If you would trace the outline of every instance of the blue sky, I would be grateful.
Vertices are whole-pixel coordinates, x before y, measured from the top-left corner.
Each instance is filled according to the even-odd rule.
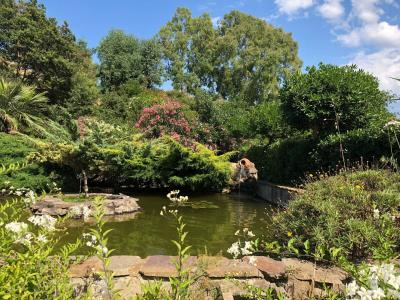
[[[61,22],[66,20],[77,37],[86,40],[90,47],[96,47],[101,39],[112,29],[121,29],[140,38],[148,38],[153,36],[173,15],[177,7],[182,6],[189,8],[195,16],[208,12],[216,23],[226,13],[234,9],[242,11],[258,17],[293,34],[294,39],[299,42],[299,55],[305,66],[322,62],[342,65],[351,63],[355,63],[361,67],[375,74],[380,80],[382,88],[400,94],[400,85],[389,77],[400,77],[400,0],[207,0],[203,1],[195,0],[188,1],[176,0],[149,0],[145,1],[125,0],[108,1],[104,0],[39,0],[46,6],[48,15],[56,18]]]

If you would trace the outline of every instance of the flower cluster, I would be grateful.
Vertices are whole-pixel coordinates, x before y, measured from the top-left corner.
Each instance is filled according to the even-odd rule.
[[[28,221],[37,226],[41,227],[47,231],[54,231],[56,226],[57,220],[49,215],[34,215],[29,218]]]
[[[30,246],[31,242],[34,238],[34,235],[30,232],[28,230],[28,224],[27,224],[23,222],[12,222],[7,224],[6,223],[5,229],[10,232],[14,240],[15,245],[16,244],[21,244],[26,246]],[[47,242],[47,238],[43,235],[39,235],[37,239],[40,242]]]
[[[30,189],[26,188],[16,188],[10,184],[9,180],[4,182],[5,188],[1,189],[1,194],[4,195],[10,195],[20,197],[22,197],[22,199],[26,205],[30,205],[35,203],[36,201],[36,196],[34,192]]]
[[[254,251],[254,242],[250,240],[246,240],[255,237],[254,233],[250,230],[247,228],[242,229],[244,230],[238,230],[235,232],[235,236],[239,236],[239,239],[230,246],[227,250],[228,253],[232,255],[235,259],[239,257],[240,256],[251,255]],[[242,243],[240,237],[242,237],[245,239]]]
[[[167,198],[171,201],[175,203],[184,203],[188,201],[188,196],[179,196],[180,191],[178,190],[173,190],[167,194]]]
[[[169,213],[175,216],[178,214],[178,210],[174,209],[176,210],[167,210],[166,206],[163,206],[161,212],[160,210],[160,215],[163,216],[167,214],[168,213]]]
[[[166,103],[154,105],[152,107],[144,108],[135,126],[136,128],[141,129],[146,136],[153,138],[157,138],[165,135],[169,135],[177,141],[186,142],[191,132],[189,123],[185,117],[180,102],[170,101]]]
[[[86,246],[87,246],[94,249],[99,255],[104,256],[102,255],[106,256],[109,251],[107,247],[100,244],[96,236],[92,234],[88,233],[83,233],[83,237],[86,242]]]
[[[355,280],[346,286],[347,299],[358,299],[363,300],[391,298],[394,299],[400,299],[400,275],[394,264],[382,264],[380,265],[369,265],[367,269],[360,272],[360,275],[366,279],[362,281],[365,282],[364,286],[359,285]]]
[[[83,217],[84,220],[87,220],[91,215],[91,209],[86,205],[76,205],[78,206],[73,206],[70,211],[73,216],[77,218]]]

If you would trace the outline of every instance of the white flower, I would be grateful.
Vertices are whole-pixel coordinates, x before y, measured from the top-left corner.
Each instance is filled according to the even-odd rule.
[[[164,214],[162,209],[160,212],[161,217],[162,216],[164,215]]]
[[[108,248],[104,246],[105,247],[101,247],[103,248],[101,249],[103,254],[106,255],[107,255],[108,251]]]
[[[40,234],[37,238],[38,241],[44,243],[46,243],[48,241],[46,236],[42,234]]]
[[[88,206],[83,206],[82,209],[82,213],[84,220],[88,219],[90,217],[91,211]]]
[[[373,289],[370,294],[372,299],[383,299],[381,298],[385,297],[385,293],[383,289],[378,287],[377,289]]]
[[[250,237],[254,237],[255,236],[253,232],[249,230],[247,233],[247,236]]]
[[[356,282],[356,281],[353,280],[352,282],[347,285],[346,284],[346,288],[347,296],[353,297],[357,294],[359,287]]]
[[[19,235],[26,232],[28,228],[28,226],[26,223],[20,222],[12,222],[5,225],[6,230],[7,230],[17,235]]]
[[[227,249],[227,252],[233,256],[235,258],[237,258],[240,254],[240,246],[239,242],[236,242],[232,244],[230,248]]]
[[[379,209],[374,209],[373,211],[373,215],[374,219],[379,219],[380,215]]]
[[[41,227],[49,231],[51,231],[55,230],[55,227],[57,220],[49,215],[36,215],[31,217],[27,219],[33,224],[37,226]]]
[[[249,255],[253,253],[252,250],[252,246],[250,241],[245,241],[245,245],[244,246],[241,250],[242,255]]]
[[[22,194],[22,192],[20,191],[16,191],[15,194],[17,196],[21,196]]]
[[[237,236],[240,234],[240,230],[237,230],[234,235]]]
[[[25,246],[29,246],[31,243],[31,239],[32,241],[33,235],[29,232],[24,235],[20,237],[15,240],[15,243],[19,243],[25,245]]]
[[[70,211],[73,216],[80,217],[81,215],[81,207],[79,206],[73,206],[70,210]]]

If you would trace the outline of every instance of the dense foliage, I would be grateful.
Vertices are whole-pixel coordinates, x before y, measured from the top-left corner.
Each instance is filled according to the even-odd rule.
[[[312,67],[308,68],[305,74],[296,73],[287,80],[282,88],[280,97],[282,102],[284,116],[291,125],[299,129],[312,129],[315,135],[324,135],[343,132],[359,128],[364,128],[374,122],[379,122],[383,125],[382,118],[387,112],[386,106],[389,96],[380,90],[378,80],[370,74],[358,68],[354,65],[350,66],[338,66],[321,64],[317,67]]]
[[[335,248],[340,248],[343,254],[352,260],[369,258],[382,259],[392,257],[394,253],[398,253],[400,230],[398,223],[400,219],[398,208],[400,204],[399,192],[400,188],[399,181],[400,177],[398,173],[394,173],[390,171],[369,170],[356,172],[346,172],[336,176],[324,178],[306,185],[304,194],[296,196],[289,204],[287,209],[279,213],[274,220],[278,237],[284,240],[289,240],[292,235],[298,237],[298,242],[309,240],[312,247],[319,245],[326,249]]]
[[[159,36],[163,49],[163,54],[167,62],[167,74],[176,89],[191,93],[202,87],[214,90],[225,99],[231,99],[239,97],[249,104],[259,103],[277,95],[279,85],[288,74],[299,69],[301,63],[297,56],[297,43],[293,41],[290,34],[285,33],[282,29],[278,29],[255,17],[236,11],[226,14],[214,29],[210,16],[206,13],[198,17],[193,17],[188,9],[178,8],[174,16],[160,31]]]
[[[132,36],[126,35],[122,30],[111,30],[108,34],[101,42],[97,50],[100,63],[99,76],[103,89],[113,89],[126,83],[130,80],[134,80],[146,87],[151,88],[157,86],[161,83],[162,68],[161,61],[161,52],[160,45],[154,40],[139,40]]]
[[[383,125],[393,117],[387,110],[388,94],[379,90],[377,79],[355,66],[341,67],[323,64],[308,68],[304,74],[300,74],[301,61],[297,56],[298,46],[290,34],[255,17],[236,11],[229,12],[215,25],[208,14],[194,17],[187,8],[178,8],[171,20],[162,27],[156,36],[147,40],[139,39],[120,30],[111,30],[94,50],[88,49],[85,43],[76,39],[66,23],[61,25],[46,15],[45,7],[34,0],[3,0],[0,10],[0,73],[3,77],[0,104],[1,127],[4,132],[18,131],[43,140],[44,144],[65,145],[62,153],[66,154],[69,146],[69,158],[63,157],[64,164],[45,164],[60,179],[67,168],[78,174],[86,173],[89,178],[103,178],[104,170],[95,166],[102,157],[98,152],[105,147],[119,147],[123,140],[127,141],[137,133],[143,133],[142,144],[146,147],[162,136],[170,136],[195,152],[197,141],[218,154],[234,151],[240,156],[246,156],[255,162],[262,178],[277,183],[293,184],[301,182],[305,173],[339,168],[345,164],[360,161],[378,162],[383,156],[392,159],[391,165],[395,166],[394,159],[398,156],[396,144],[396,130],[389,134]],[[111,132],[118,137],[112,141],[104,141],[100,134],[96,139],[84,137],[85,123],[89,120],[119,130]],[[168,91],[156,90],[169,79],[176,90]],[[92,54],[98,55],[98,67],[92,61]]]
[[[77,42],[67,23],[58,25],[55,19],[46,17],[45,7],[34,0],[25,1],[1,0],[0,5],[0,69],[7,72],[12,76],[20,77],[29,84],[35,84],[41,92],[46,91],[51,102],[65,104],[73,87],[73,77],[78,72],[86,72],[91,66],[90,53],[86,48],[85,44]]]
[[[32,189],[37,190],[48,190],[48,186],[51,182],[49,176],[49,172],[46,171],[44,167],[37,164],[28,162],[27,157],[38,150],[37,149],[36,145],[26,137],[18,135],[11,135],[0,133],[0,156],[1,158],[0,165],[8,166],[13,165],[17,165],[23,167],[16,170],[11,169],[0,174],[0,190],[10,186],[17,188],[20,188],[28,186]]]

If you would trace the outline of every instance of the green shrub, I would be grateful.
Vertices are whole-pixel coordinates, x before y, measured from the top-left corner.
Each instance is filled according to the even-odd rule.
[[[306,185],[305,193],[294,198],[289,204],[288,208],[275,216],[276,234],[281,241],[287,242],[292,235],[298,237],[300,241],[310,240],[311,247],[322,246],[326,249],[334,248],[340,248],[343,254],[352,260],[370,258],[386,258],[399,251],[400,229],[398,225],[398,209],[400,205],[400,174],[385,170],[366,170],[368,171],[348,172],[336,176],[324,178]]]
[[[12,171],[12,170],[0,175],[0,189],[4,188],[8,185],[4,183],[9,181],[9,185],[19,188],[28,186],[34,190],[47,190],[47,184],[49,184],[53,181],[48,177],[48,173],[44,167],[34,163],[29,163],[27,166],[17,171]],[[21,135],[12,135],[0,133],[0,164],[6,165],[15,164],[22,164],[27,162],[27,156],[33,152],[37,151],[34,143],[25,136]]]
[[[285,139],[279,140],[271,144],[260,144],[252,146],[247,150],[245,155],[254,163],[259,172],[260,178],[271,182],[283,184],[293,184],[299,181],[307,171],[314,169],[314,163],[310,155],[316,143],[312,136],[308,134],[301,134]]]
[[[218,157],[213,151],[200,144],[196,144],[196,149],[187,148],[168,136],[165,136],[158,139],[149,141],[142,138],[137,138],[130,141],[120,143],[101,150],[104,177],[113,180],[118,180],[119,182],[140,187],[164,187],[179,188],[195,190],[205,190],[214,191],[222,189],[228,182],[231,174],[231,170],[229,160],[230,153]]]

